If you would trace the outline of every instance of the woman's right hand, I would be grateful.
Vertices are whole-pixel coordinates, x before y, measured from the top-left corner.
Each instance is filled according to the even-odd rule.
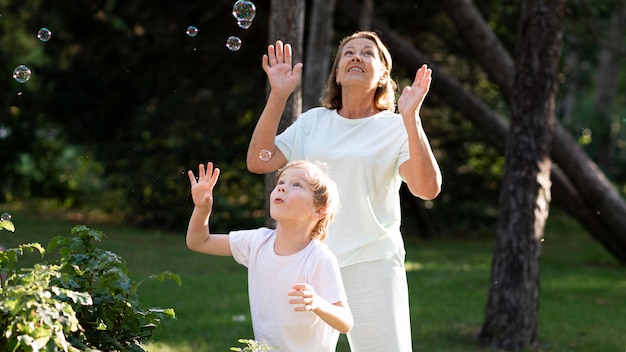
[[[262,60],[262,68],[267,74],[272,93],[284,96],[289,96],[295,89],[300,79],[303,65],[302,63],[297,63],[292,68],[292,49],[290,44],[283,45],[282,41],[278,40],[275,45],[268,45],[268,53],[263,55]]]

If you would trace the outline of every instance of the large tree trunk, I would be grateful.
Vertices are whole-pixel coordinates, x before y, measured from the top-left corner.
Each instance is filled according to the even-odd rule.
[[[334,20],[333,22],[336,0],[313,0],[310,10],[308,40],[304,64],[303,109],[306,110],[319,105],[319,100],[325,86],[332,60],[332,51]]]
[[[499,204],[499,211],[489,293],[484,324],[479,335],[481,341],[497,349],[514,350],[531,347],[537,342],[538,324],[541,245],[551,199],[550,171],[551,167],[550,151],[554,120],[554,106],[558,65],[560,54],[561,22],[565,0],[527,0],[522,2],[521,21],[517,51],[515,82],[512,103],[512,117],[506,146],[504,171]]]
[[[271,4],[269,20],[269,32],[268,39],[270,44],[274,43],[278,40],[291,44],[293,49],[293,63],[302,62],[303,40],[305,5],[305,0],[272,0]],[[302,91],[300,83],[292,95],[289,98],[278,128],[279,133],[294,122],[299,114],[302,112]],[[275,173],[270,173],[265,175],[265,187],[266,195],[269,195],[275,184]],[[273,226],[273,222],[269,216],[269,211],[266,220],[267,226]],[[269,196],[266,196],[266,206],[265,208],[269,210]]]

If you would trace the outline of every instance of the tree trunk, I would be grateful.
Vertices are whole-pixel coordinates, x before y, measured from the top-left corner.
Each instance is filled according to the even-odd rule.
[[[334,20],[333,22],[336,0],[313,0],[311,7],[310,21],[307,47],[304,64],[304,75],[303,80],[306,84],[303,85],[303,108],[306,110],[319,105],[319,100],[324,89],[329,72],[332,59],[332,51]]]
[[[443,0],[442,4],[445,8],[449,16],[458,28],[459,32],[470,47],[474,55],[480,63],[484,63],[488,62],[492,64],[486,71],[490,78],[496,85],[500,87],[502,94],[510,101],[513,84],[513,80],[515,72],[513,60],[491,29],[487,26],[481,14],[473,4],[471,0]]]
[[[512,103],[512,118],[506,145],[504,172],[500,195],[498,221],[489,292],[485,320],[479,335],[481,341],[495,348],[507,350],[517,350],[531,347],[537,342],[538,332],[539,293],[541,246],[551,198],[550,172],[551,168],[550,150],[554,121],[554,106],[560,49],[561,23],[565,0],[524,0],[522,4],[520,30],[517,51],[515,82]]]
[[[269,19],[269,33],[268,37],[269,43],[274,43],[279,39],[286,43],[291,44],[293,49],[293,63],[302,62],[304,22],[305,4],[305,0],[272,0],[271,5]],[[281,132],[295,121],[297,117],[302,111],[302,91],[300,83],[288,100],[280,122],[278,132]],[[275,184],[275,173],[270,173],[265,175],[265,185],[266,195],[269,195]],[[269,196],[266,196],[266,204],[265,209],[267,209],[266,224],[273,227],[273,222],[269,215]]]
[[[620,76],[619,63],[620,54],[619,51],[621,46],[626,19],[626,6],[624,6],[623,1],[612,1],[615,5],[610,18],[610,22],[606,37],[602,42],[598,58],[598,73],[596,81],[596,94],[595,98],[596,108],[595,116],[591,116],[594,120],[598,121],[597,130],[594,131],[592,143],[597,143],[596,161],[601,168],[608,170],[611,166],[612,153],[614,144],[614,135],[612,131],[613,118],[612,117],[612,106],[616,94]]]
[[[367,31],[371,30],[371,25],[374,6],[374,0],[363,0],[363,4],[361,8],[359,23],[359,30]]]

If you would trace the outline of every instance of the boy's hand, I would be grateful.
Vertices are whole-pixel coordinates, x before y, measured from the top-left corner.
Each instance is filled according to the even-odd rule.
[[[213,197],[212,192],[220,173],[220,168],[213,168],[213,163],[209,162],[206,167],[202,164],[199,165],[199,173],[197,179],[191,170],[188,171],[188,175],[190,180],[192,198],[195,206],[198,207],[211,208],[213,204]]]
[[[297,283],[292,286],[293,290],[289,291],[288,296],[296,297],[289,300],[289,304],[300,305],[295,307],[294,306],[294,311],[302,312],[303,311],[313,311],[318,308],[319,304],[320,297],[316,293],[312,286],[304,283]]]

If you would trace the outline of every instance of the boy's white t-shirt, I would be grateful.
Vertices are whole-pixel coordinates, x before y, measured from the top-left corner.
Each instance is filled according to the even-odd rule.
[[[318,295],[331,303],[346,301],[346,295],[336,258],[324,243],[313,239],[309,245],[299,252],[288,256],[279,256],[274,252],[275,230],[264,228],[254,230],[234,231],[230,233],[230,247],[235,260],[248,268],[248,286],[250,306],[255,340],[267,342],[269,346],[280,347],[280,351],[335,351],[339,333],[311,311],[303,312],[294,311],[295,305],[289,304],[288,292],[292,290],[292,285],[296,283],[306,283],[312,285]]]
[[[326,243],[336,256],[341,267],[363,262],[384,259],[398,252],[404,253],[404,245],[400,231],[401,220],[399,190],[403,181],[399,173],[399,166],[410,158],[408,139],[401,115],[388,111],[384,111],[370,117],[357,119],[348,119],[341,116],[336,111],[321,107],[311,109],[299,116],[297,120],[282,133],[276,137],[276,145],[289,161],[301,159],[324,162],[328,165],[330,177],[338,184],[340,196],[340,210],[329,228],[329,233]]]

